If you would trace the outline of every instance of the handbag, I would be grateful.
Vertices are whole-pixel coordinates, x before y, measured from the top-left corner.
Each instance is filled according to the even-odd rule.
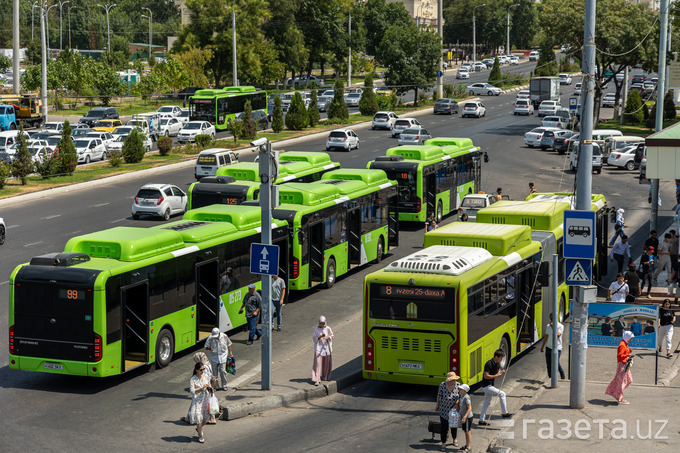
[[[235,359],[232,355],[227,358],[227,362],[226,369],[227,373],[234,375],[236,374]]]
[[[216,415],[218,414],[220,410],[219,401],[217,397],[216,397],[214,393],[212,393],[209,399],[209,410],[211,415]]]
[[[457,428],[461,427],[461,416],[459,412],[454,408],[452,408],[449,412],[449,427],[452,428]]]

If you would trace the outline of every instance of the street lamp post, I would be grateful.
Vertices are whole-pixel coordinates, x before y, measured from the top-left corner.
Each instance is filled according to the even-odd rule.
[[[70,11],[76,7],[74,4],[73,6],[69,6],[67,11],[68,13],[68,43],[69,49],[72,49],[71,38],[71,30],[70,15]]]
[[[237,56],[236,33],[236,21],[235,4],[235,0],[233,0],[232,5],[232,42],[233,64],[233,86],[239,86],[238,80],[237,69]]]
[[[149,8],[145,7],[141,9],[147,10],[149,14],[148,16],[144,15],[141,15],[142,18],[148,18],[149,20],[149,49],[148,56],[149,60],[151,59],[152,51],[152,12]]]
[[[70,3],[71,2],[67,0],[65,1],[59,2],[60,22],[60,29],[59,27],[60,35],[60,48],[59,46],[60,51],[63,50],[63,45],[62,24],[62,14],[63,6]]]
[[[351,85],[351,7],[350,5],[350,10],[348,14],[348,58],[347,79],[347,87],[348,89]]]
[[[107,51],[111,53],[110,38],[110,28],[109,17],[109,13],[112,8],[116,6],[116,4],[107,4],[105,5],[99,4],[97,5],[105,9],[106,13],[107,27]]]
[[[518,4],[513,4],[508,7],[507,20],[507,38],[506,55],[510,55],[511,50],[510,43],[510,13],[511,9],[516,7],[520,5]]]
[[[53,5],[46,9],[45,16],[46,39],[47,43],[46,42],[47,49],[48,53],[50,48],[49,33],[49,11],[53,8],[59,5],[55,4],[54,4]]]
[[[37,7],[39,7],[39,2],[37,1],[32,4],[32,12],[31,31],[31,41],[35,40],[34,39],[34,9]]]
[[[42,113],[44,121],[47,122],[48,118],[47,91],[47,60],[46,37],[46,13],[47,15],[46,6],[46,0],[41,0],[40,13],[41,44],[41,93]]]
[[[480,4],[482,5],[478,5],[473,8],[473,65],[475,61],[476,62],[476,15],[476,9],[485,6],[485,4]]]

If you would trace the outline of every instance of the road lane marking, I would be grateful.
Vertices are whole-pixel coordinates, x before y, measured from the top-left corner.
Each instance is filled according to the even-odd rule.
[[[40,219],[42,220],[50,220],[56,218],[61,217],[61,215],[57,214],[49,216],[47,216]]]
[[[109,205],[108,201],[107,203],[102,203],[89,206],[90,207],[95,207],[93,208],[102,207],[108,205]]]
[[[29,247],[40,244],[43,242],[41,241],[37,241],[39,242],[29,243],[24,245],[25,249],[27,247]]]
[[[128,218],[121,218],[123,219],[119,219],[109,222],[112,223],[118,223],[124,221],[128,220],[126,219]]]
[[[11,225],[6,227],[8,228],[6,229],[10,229],[15,228],[21,226],[19,225]]]
[[[77,230],[79,231],[74,231],[65,235],[68,237],[71,237],[78,234],[82,232],[82,230]]]
[[[4,285],[9,283],[9,281],[3,281],[5,282],[0,282],[0,285]]]

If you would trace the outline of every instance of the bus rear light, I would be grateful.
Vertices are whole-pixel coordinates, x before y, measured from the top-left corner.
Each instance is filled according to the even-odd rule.
[[[300,271],[299,266],[299,262],[298,258],[294,257],[293,259],[292,268],[292,277],[293,279],[297,279],[299,276]]]
[[[97,362],[101,360],[102,358],[102,343],[101,336],[95,333],[94,336],[94,361]]]
[[[15,354],[15,337],[14,326],[9,327],[9,353],[11,354]]]
[[[416,197],[416,208],[417,212],[420,212],[421,208],[421,199],[418,197]]]
[[[365,340],[364,367],[365,370],[374,370],[374,363],[375,357],[374,359],[373,340],[367,333],[365,336]]]

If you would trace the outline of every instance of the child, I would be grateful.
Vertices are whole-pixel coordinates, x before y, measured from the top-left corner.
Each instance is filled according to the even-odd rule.
[[[648,334],[653,333],[655,332],[654,325],[654,321],[652,320],[647,320],[647,324],[644,330],[644,334]]]
[[[473,415],[471,407],[471,400],[468,394],[470,387],[466,384],[462,384],[459,388],[460,397],[459,402],[459,411],[461,415],[461,426],[464,433],[465,433],[466,445],[462,451],[467,452],[471,452],[471,431]]]

